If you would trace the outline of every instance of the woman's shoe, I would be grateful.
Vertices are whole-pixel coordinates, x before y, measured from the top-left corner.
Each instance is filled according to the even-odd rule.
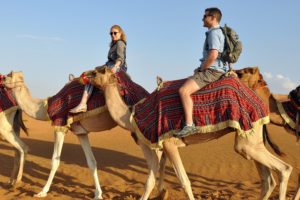
[[[79,104],[79,105],[69,111],[71,113],[75,113],[86,112],[87,110],[87,105],[85,104]]]

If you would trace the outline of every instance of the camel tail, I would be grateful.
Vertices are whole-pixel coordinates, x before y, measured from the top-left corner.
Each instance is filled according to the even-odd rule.
[[[264,142],[265,144],[267,140],[267,142],[276,154],[282,157],[285,156],[286,156],[286,154],[282,152],[278,146],[274,143],[272,141],[269,136],[266,126],[267,125],[263,125],[263,136]]]
[[[28,130],[24,123],[23,122],[22,114],[22,110],[19,110],[19,108],[16,112],[14,119],[13,128],[15,132],[19,135],[20,135],[20,129],[22,129],[26,134],[28,137]]]

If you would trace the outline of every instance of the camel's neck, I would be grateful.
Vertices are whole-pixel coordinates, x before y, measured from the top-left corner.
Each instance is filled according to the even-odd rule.
[[[41,99],[33,99],[28,89],[24,84],[22,87],[19,87],[13,88],[13,92],[19,107],[29,116],[38,120],[49,120],[48,113],[47,115],[47,110],[46,101]]]
[[[270,114],[269,114],[271,122],[274,124],[281,126],[283,126],[285,123],[284,119],[282,118],[278,109],[276,100],[275,99],[272,95],[268,87],[265,87],[267,86],[256,89],[255,91],[262,99],[267,106],[268,106]]]
[[[130,119],[131,113],[128,107],[124,102],[121,97],[118,89],[116,84],[110,84],[104,89],[106,105],[107,105],[109,112],[111,116],[118,125],[130,131],[134,132],[134,129],[130,122]]]
[[[272,96],[270,91],[268,87],[264,86],[265,87],[260,87],[256,89],[255,88],[255,93],[261,98],[266,105],[269,105],[270,101],[272,101]]]

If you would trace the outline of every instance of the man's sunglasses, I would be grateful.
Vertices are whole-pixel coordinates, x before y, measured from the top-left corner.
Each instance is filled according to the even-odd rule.
[[[118,32],[110,32],[111,37],[113,35],[118,35],[116,34],[120,32]]]
[[[214,16],[210,14],[206,15],[207,14],[203,15],[203,19],[204,19],[209,16]]]

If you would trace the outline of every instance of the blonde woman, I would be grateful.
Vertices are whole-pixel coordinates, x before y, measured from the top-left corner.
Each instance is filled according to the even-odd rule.
[[[110,48],[108,54],[108,61],[104,64],[109,68],[115,73],[121,70],[126,71],[127,71],[126,56],[126,36],[122,28],[118,25],[113,25],[110,30],[110,34],[111,38]],[[93,85],[89,84],[85,86],[85,87],[81,101],[76,107],[70,110],[71,114],[72,113],[86,112],[87,108],[87,101],[93,90]]]

